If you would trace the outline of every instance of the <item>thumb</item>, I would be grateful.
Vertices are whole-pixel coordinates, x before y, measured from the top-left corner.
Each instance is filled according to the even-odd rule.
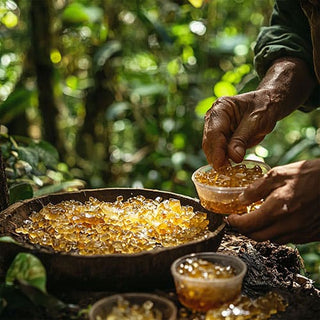
[[[252,121],[242,121],[238,127],[233,134],[228,145],[228,154],[231,159],[237,163],[242,161],[246,153],[247,148],[251,147],[257,144],[262,141],[264,136],[257,132],[256,124],[253,124]]]

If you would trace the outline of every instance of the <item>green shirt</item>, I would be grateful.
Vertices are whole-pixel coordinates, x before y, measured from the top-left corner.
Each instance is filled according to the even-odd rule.
[[[309,66],[311,71],[314,75],[315,79],[314,69],[310,28],[308,20],[301,8],[299,0],[276,0],[273,10],[269,26],[262,28],[259,35],[254,49],[255,57],[254,63],[257,73],[262,78],[275,59],[282,57],[289,56],[303,59]],[[320,106],[320,87],[319,84],[301,110],[308,111]]]

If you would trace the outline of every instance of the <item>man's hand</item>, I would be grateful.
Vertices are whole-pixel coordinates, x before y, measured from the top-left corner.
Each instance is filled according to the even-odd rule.
[[[202,147],[207,157],[208,162],[216,169],[225,164],[230,159],[236,162],[241,162],[247,149],[257,144],[262,141],[266,134],[271,132],[280,116],[278,110],[281,110],[281,102],[278,97],[277,92],[270,90],[259,90],[232,97],[223,97],[218,99],[207,112],[205,118]]]
[[[261,241],[270,240],[280,244],[290,243],[303,243],[320,240],[320,159],[315,160],[303,161],[273,168],[263,177],[256,181],[246,189],[241,198],[243,202],[248,204],[262,199],[266,199],[259,208],[247,214],[239,215],[230,215],[227,220],[230,225],[240,232],[257,241]]]
[[[291,113],[307,100],[315,86],[316,82],[305,62],[297,58],[285,57],[275,61],[259,85],[258,90],[231,97],[223,97],[218,99],[207,112],[205,119],[202,145],[208,161],[216,169],[227,163],[229,158],[238,163],[242,161],[247,149],[259,143],[266,135],[272,131],[277,121]]]

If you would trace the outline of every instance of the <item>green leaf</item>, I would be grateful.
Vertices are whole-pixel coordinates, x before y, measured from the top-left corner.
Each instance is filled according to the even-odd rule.
[[[50,168],[56,167],[59,161],[59,154],[57,150],[49,143],[45,141],[41,141],[36,143],[35,142],[30,145],[30,150],[34,150],[37,154],[39,158],[39,160],[43,161],[47,167],[52,167]]]
[[[19,159],[27,162],[34,168],[36,168],[39,162],[39,156],[37,150],[31,147],[26,147],[18,146],[16,150],[17,150]]]
[[[84,186],[84,185],[83,181],[75,179],[74,180],[68,181],[63,182],[59,184],[51,185],[44,187],[34,192],[34,196],[36,197],[48,194],[66,190],[66,189],[71,188],[80,188]]]
[[[228,96],[232,96],[236,94],[237,92],[236,88],[230,83],[225,81],[219,81],[214,87],[214,92],[217,97]]]
[[[204,1],[205,0],[189,0],[189,1],[195,8],[199,8],[203,5]]]
[[[46,293],[46,271],[44,267],[39,259],[33,255],[28,253],[19,253],[15,258],[9,268],[6,275],[5,283],[8,285],[13,285],[16,280],[21,281],[39,289],[42,292]]]
[[[195,109],[196,114],[200,117],[203,117],[210,108],[216,99],[215,95],[204,99],[198,102],[198,103]]]
[[[63,12],[62,17],[63,21],[72,24],[80,24],[88,22],[98,22],[102,20],[103,16],[103,10],[100,8],[95,6],[87,7],[79,3],[74,2],[67,6]]]
[[[32,186],[28,183],[18,183],[20,184],[13,185],[13,186],[9,188],[9,203],[12,204],[18,201],[32,198],[33,196],[33,191]]]
[[[86,11],[84,6],[82,4],[78,3],[71,3],[71,4],[67,6],[63,12],[62,17],[63,21],[68,23],[75,24],[85,23],[85,22],[89,21],[89,15]]]
[[[19,244],[11,237],[9,236],[2,236],[4,237],[0,237],[0,242],[7,243]]]
[[[0,115],[1,123],[4,124],[8,123],[18,115],[24,112],[26,108],[30,106],[30,99],[33,93],[32,91],[22,88],[16,88],[8,97],[7,99],[0,104]],[[20,125],[24,125],[26,124],[22,124]]]

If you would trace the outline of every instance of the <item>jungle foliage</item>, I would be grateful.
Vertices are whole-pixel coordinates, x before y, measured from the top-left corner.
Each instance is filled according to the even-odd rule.
[[[258,82],[252,63],[254,42],[261,26],[268,24],[273,2],[269,0],[156,0],[115,1],[107,0],[0,0],[0,96],[1,152],[6,162],[10,203],[21,199],[58,191],[78,188],[117,187],[141,187],[165,190],[192,196],[196,196],[190,177],[195,169],[207,162],[201,148],[203,116],[214,100],[221,96],[232,95],[255,88]],[[279,123],[274,131],[258,146],[248,151],[248,156],[261,158],[272,166],[320,156],[320,114],[317,110],[309,114],[298,111]],[[320,265],[318,244],[300,247],[309,269],[319,282]]]

